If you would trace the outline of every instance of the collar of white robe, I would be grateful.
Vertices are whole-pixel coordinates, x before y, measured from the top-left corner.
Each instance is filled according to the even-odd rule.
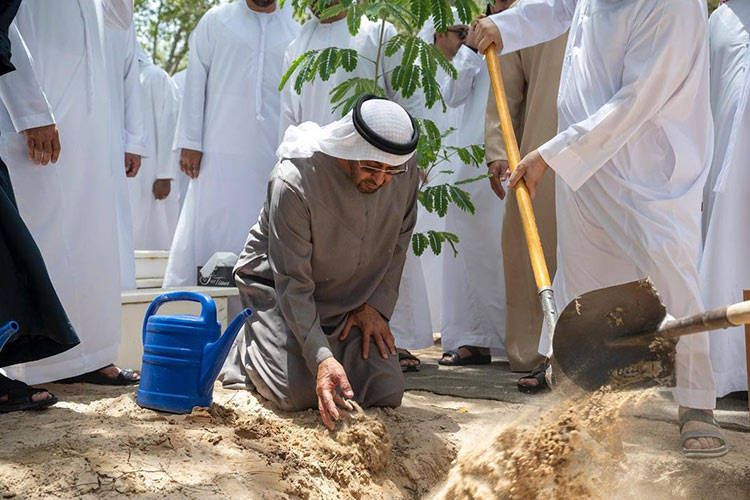
[[[387,99],[364,96],[359,100],[355,109],[339,120],[323,127],[313,122],[305,122],[297,126],[292,126],[287,129],[281,144],[277,150],[278,159],[309,158],[318,151],[330,156],[347,160],[374,161],[394,166],[403,165],[413,156],[417,146],[420,131],[415,121],[403,107]],[[365,130],[366,126],[365,137],[360,130]],[[355,113],[358,124],[355,126]]]

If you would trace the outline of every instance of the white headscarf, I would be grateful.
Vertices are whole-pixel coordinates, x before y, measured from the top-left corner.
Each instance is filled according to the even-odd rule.
[[[286,130],[283,140],[276,153],[279,159],[308,158],[317,152],[321,152],[333,157],[349,160],[374,161],[394,166],[406,163],[414,154],[399,155],[382,151],[368,142],[356,131],[351,112],[341,119],[322,127],[314,122],[305,122],[297,126],[291,126]],[[400,144],[408,144],[414,133],[411,118],[401,106],[391,101],[382,99],[373,99],[363,103],[361,109],[362,120],[378,135],[390,141]]]

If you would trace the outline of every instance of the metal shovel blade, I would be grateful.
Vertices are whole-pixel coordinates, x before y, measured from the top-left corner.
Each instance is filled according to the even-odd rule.
[[[649,332],[655,332],[666,316],[666,309],[649,278],[589,292],[575,298],[561,314],[556,325],[553,340],[554,356],[563,374],[583,390],[593,391],[607,384],[611,371],[624,368],[650,357],[648,342],[632,345],[623,345],[623,340]],[[620,340],[620,345],[613,345]]]

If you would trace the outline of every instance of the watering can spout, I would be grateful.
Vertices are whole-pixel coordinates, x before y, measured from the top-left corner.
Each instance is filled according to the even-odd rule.
[[[245,309],[230,323],[222,336],[214,342],[206,345],[203,349],[203,354],[201,364],[201,374],[199,384],[199,392],[205,395],[211,391],[214,382],[218,376],[227,355],[238,333],[247,320],[251,317],[253,313],[251,309]]]
[[[0,327],[0,351],[6,343],[19,329],[18,323],[12,321]]]

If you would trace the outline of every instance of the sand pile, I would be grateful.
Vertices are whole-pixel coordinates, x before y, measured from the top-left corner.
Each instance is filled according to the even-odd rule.
[[[612,498],[613,487],[624,472],[625,457],[622,446],[621,414],[623,410],[650,396],[653,392],[622,392],[604,388],[590,395],[581,395],[564,401],[532,421],[521,420],[499,431],[489,443],[482,447],[462,450],[446,484],[436,498],[449,500],[494,500],[498,499],[531,500],[543,498],[553,500]]]
[[[452,421],[432,414],[423,416],[388,410],[376,410],[346,416],[333,433],[323,427],[316,410],[292,415],[261,405],[252,393],[217,390],[214,405],[183,416],[152,412],[135,404],[133,389],[114,389],[80,386],[49,386],[63,402],[43,413],[0,415],[0,498],[143,498],[360,499],[418,499],[445,478],[457,448],[449,443],[441,429]]]

